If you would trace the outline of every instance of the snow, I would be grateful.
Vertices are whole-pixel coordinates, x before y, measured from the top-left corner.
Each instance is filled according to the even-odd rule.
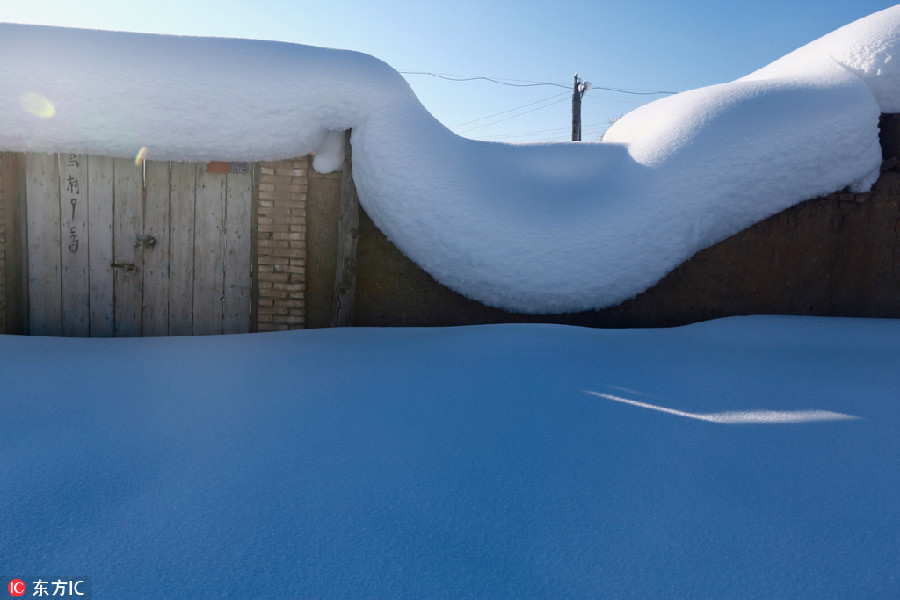
[[[513,145],[473,141],[454,135],[427,112],[398,73],[381,61],[360,53],[271,42],[130,34],[16,25],[0,25],[0,149],[81,152],[134,157],[143,147],[149,160],[266,160],[317,152],[315,168],[327,171],[341,166],[340,132],[352,128],[354,178],[362,204],[381,230],[406,254],[443,284],[487,304],[524,312],[567,312],[612,305],[642,292],[696,252],[804,199],[843,189],[867,190],[877,178],[881,159],[877,126],[880,112],[900,110],[900,66],[893,59],[900,43],[900,5],[846,26],[737,81],[685,92],[641,107],[619,120],[598,143]]]
[[[672,329],[598,330],[552,325],[504,325],[439,329],[342,329],[199,338],[77,339],[0,336],[0,563],[10,577],[89,577],[96,598],[224,597],[585,598],[889,598],[900,596],[900,468],[900,405],[897,401],[897,374],[900,370],[900,321],[757,316],[732,318]]]
[[[208,338],[76,339],[0,336],[0,569],[13,576],[87,576],[97,597],[700,597],[884,598],[900,596],[900,486],[899,321],[755,316],[656,330],[594,330],[553,325],[503,325],[439,329],[316,330]],[[693,90],[646,105],[617,121],[602,143],[508,145],[460,139],[433,118],[389,65],[360,53],[269,42],[145,35],[14,25],[0,25],[0,149],[135,156],[142,148],[150,160],[269,160],[316,152],[315,168],[329,172],[343,164],[343,131],[352,128],[354,178],[364,207],[397,246],[444,283],[482,302],[524,311],[567,311],[613,304],[641,291],[698,250],[804,198],[844,188],[867,189],[879,172],[878,114],[900,111],[900,67],[894,57],[900,37],[900,6],[849,25],[737,81]]]

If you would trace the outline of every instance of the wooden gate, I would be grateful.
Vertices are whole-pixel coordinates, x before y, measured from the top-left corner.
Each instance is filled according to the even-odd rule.
[[[249,332],[251,308],[251,217],[253,170],[246,165],[226,173],[214,173],[204,164],[128,160],[90,155],[28,153],[25,158],[29,313],[30,333],[37,335],[88,336],[196,335]]]

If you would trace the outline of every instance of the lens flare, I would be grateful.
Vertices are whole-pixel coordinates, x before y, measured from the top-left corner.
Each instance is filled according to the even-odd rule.
[[[20,102],[23,109],[27,112],[41,119],[51,119],[55,114],[55,108],[53,104],[49,99],[42,95],[34,92],[27,92],[21,97]]]
[[[147,147],[141,147],[135,157],[134,161],[136,166],[140,166],[144,161],[146,157],[148,151]]]

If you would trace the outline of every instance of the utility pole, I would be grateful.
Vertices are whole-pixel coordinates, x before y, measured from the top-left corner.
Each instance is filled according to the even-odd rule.
[[[591,89],[591,82],[582,82],[577,73],[575,73],[573,86],[572,105],[572,132],[571,141],[581,141],[581,101],[584,93]]]

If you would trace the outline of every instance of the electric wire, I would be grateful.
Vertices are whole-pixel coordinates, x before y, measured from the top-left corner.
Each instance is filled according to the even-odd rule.
[[[398,73],[406,75],[421,75],[430,76],[451,81],[460,82],[476,81],[481,80],[501,85],[517,87],[553,86],[563,88],[569,90],[573,86],[552,82],[541,82],[482,76],[466,76],[445,74],[426,71],[414,71],[402,70]],[[677,93],[677,92],[662,90],[632,90],[624,88],[598,86],[592,84],[591,89],[596,89],[634,95],[668,95]]]
[[[398,73],[406,75],[424,75],[457,82],[464,82],[482,80],[501,85],[516,87],[526,87],[549,86],[560,87],[569,90],[571,86],[550,82],[537,82],[531,81],[489,77],[485,76],[457,76],[445,74],[423,71],[401,71]]]
[[[560,137],[564,137],[567,139],[558,141],[568,141],[568,136],[571,131],[571,127],[561,127],[558,128],[538,130],[516,133],[512,133],[490,134],[478,139],[485,141],[494,141],[513,140],[517,138],[528,138],[527,141],[555,141]],[[609,127],[609,123],[592,123],[583,125],[583,133],[586,135],[600,135]]]
[[[503,115],[544,102],[548,100],[557,98],[562,95],[567,95],[568,91],[557,94],[523,105],[510,109],[461,123],[455,125],[454,127],[461,127],[480,121]]]
[[[558,100],[542,106],[507,117],[484,124],[473,127],[457,132],[461,134],[465,133],[486,127],[505,121],[513,119],[560,103],[564,101],[568,101],[568,98],[562,98]]]

